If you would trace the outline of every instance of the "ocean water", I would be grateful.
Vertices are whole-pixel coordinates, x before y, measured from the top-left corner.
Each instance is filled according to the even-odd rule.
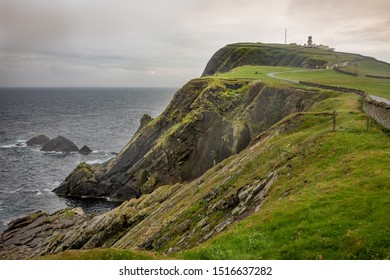
[[[176,89],[170,88],[0,88],[0,231],[3,231],[10,220],[34,211],[41,210],[50,213],[61,208],[80,206],[88,213],[109,210],[118,205],[107,201],[97,200],[83,200],[60,198],[51,191],[82,161],[90,163],[101,163],[113,157],[113,153],[118,153],[128,142],[139,126],[139,120],[145,112],[153,117],[160,114],[170,101]],[[72,141],[80,148],[85,144],[94,151],[88,155],[81,155],[75,152],[65,156],[59,153],[40,152],[40,147],[26,147],[25,142],[31,138],[39,134],[44,134],[51,138],[61,135],[66,137]]]

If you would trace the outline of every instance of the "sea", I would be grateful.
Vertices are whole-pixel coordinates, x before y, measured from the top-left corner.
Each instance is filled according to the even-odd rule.
[[[102,163],[114,157],[128,142],[134,134],[139,126],[139,120],[145,112],[155,118],[163,111],[173,96],[176,88],[0,88],[0,232],[4,230],[9,222],[14,219],[39,210],[50,213],[60,209],[72,207],[82,207],[85,213],[95,213],[109,210],[119,205],[109,201],[89,199],[71,199],[59,197],[52,192],[79,163],[83,161],[91,164],[96,163]],[[83,155],[76,153],[65,154],[52,152],[42,152],[39,147],[27,147],[26,141],[39,134],[44,134],[51,138],[61,135],[72,141],[80,148],[86,144],[93,152],[88,155]]]

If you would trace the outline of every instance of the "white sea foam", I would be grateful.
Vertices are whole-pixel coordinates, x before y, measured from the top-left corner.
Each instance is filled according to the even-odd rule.
[[[111,158],[103,159],[98,159],[94,160],[86,161],[86,163],[91,165],[92,164],[101,164],[111,159],[112,157]]]
[[[13,144],[4,145],[0,147],[4,149],[17,148],[22,148],[27,147],[26,143],[24,142],[17,142]]]
[[[14,194],[20,191],[22,189],[20,188],[17,189],[9,191],[9,194]]]
[[[35,195],[37,196],[42,195],[42,192],[38,189],[35,190],[37,191]]]

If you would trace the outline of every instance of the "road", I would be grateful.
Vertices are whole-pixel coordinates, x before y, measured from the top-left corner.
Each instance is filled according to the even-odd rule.
[[[292,70],[294,71],[290,71],[276,72],[268,73],[267,76],[273,78],[292,83],[297,83],[298,85],[299,81],[283,78],[281,78],[274,75],[287,72],[298,72],[307,71],[305,70]]]

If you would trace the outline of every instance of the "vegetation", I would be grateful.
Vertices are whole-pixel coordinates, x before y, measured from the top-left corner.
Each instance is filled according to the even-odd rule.
[[[330,130],[330,118],[323,118],[307,114],[300,126],[288,135],[283,135],[267,143],[266,152],[261,154],[229,183],[235,186],[241,186],[256,178],[256,174],[267,172],[263,169],[279,169],[280,175],[261,210],[236,224],[225,233],[217,236],[211,241],[187,251],[174,255],[179,258],[192,259],[390,259],[390,228],[385,226],[388,222],[388,218],[390,188],[389,184],[390,176],[386,169],[390,162],[390,143],[387,133],[373,123],[367,132],[365,118],[359,111],[357,97],[344,94],[337,98],[328,100],[315,109],[322,111],[337,104],[338,114],[338,124],[336,132]],[[282,151],[282,160],[278,157],[276,149],[271,147],[280,147]]]
[[[390,203],[390,175],[387,170],[390,165],[390,148],[389,133],[364,115],[361,110],[360,97],[351,93],[342,93],[315,89],[329,97],[315,104],[309,113],[289,116],[264,133],[274,136],[258,145],[253,142],[251,148],[227,159],[209,171],[201,178],[202,184],[191,183],[180,187],[182,194],[187,189],[187,201],[180,200],[176,216],[170,216],[170,222],[157,235],[150,246],[161,253],[165,253],[182,239],[184,233],[193,232],[185,242],[190,249],[168,254],[170,258],[189,259],[390,259],[390,230],[388,226]],[[364,77],[368,74],[388,76],[390,66],[367,57],[288,45],[236,44],[227,46],[216,54],[208,65],[209,76],[202,78],[208,84],[208,88],[215,88],[215,94],[224,95],[227,101],[245,93],[242,82],[261,82],[276,88],[289,86],[304,87],[268,76],[276,72],[278,77],[299,81],[306,81],[329,85],[360,89],[372,94],[390,98],[390,81]],[[202,223],[213,229],[233,211],[228,206],[232,198],[243,189],[254,184],[272,172],[277,172],[278,176],[261,207],[251,215],[241,218],[223,233],[217,234],[209,241],[199,245],[202,228],[197,226]],[[100,249],[85,251],[68,251],[53,258],[109,259],[162,258],[160,254],[137,253],[127,250]],[[304,70],[298,67],[313,67],[312,62],[331,65],[349,61],[349,66],[344,70],[353,72],[358,68],[358,78],[329,70]],[[169,135],[177,130],[177,126],[193,122],[194,111],[165,134]],[[332,110],[337,110],[336,131],[332,130]],[[283,123],[288,123],[290,127],[282,133],[276,132]],[[162,219],[174,211],[174,207],[169,212],[161,214]],[[221,168],[232,171],[225,175]],[[238,91],[234,84],[240,84]],[[142,201],[150,200],[147,196]]]
[[[332,70],[322,70],[318,71],[294,72],[280,73],[276,75],[279,77],[295,80],[311,82],[328,85],[344,87],[359,89],[365,91],[370,94],[390,99],[390,79],[384,79],[370,78],[363,76],[361,72],[357,77],[352,76],[343,74]],[[390,65],[389,67],[388,74],[390,77]]]
[[[180,198],[179,208],[187,208],[174,219],[172,215],[173,210],[164,214],[170,221],[163,231],[165,235],[155,237],[156,243],[168,236],[172,239],[157,250],[163,254],[179,240],[184,233],[196,230],[190,223],[199,224],[208,211],[211,222],[217,223],[229,213],[229,209],[223,209],[210,213],[211,206],[217,204],[241,189],[253,184],[271,172],[277,171],[278,177],[270,190],[262,207],[256,212],[242,219],[223,232],[215,235],[210,241],[199,245],[199,239],[195,233],[188,241],[192,249],[168,254],[168,258],[183,259],[390,259],[390,229],[387,225],[389,216],[390,175],[386,169],[390,164],[390,148],[389,133],[371,121],[367,124],[367,120],[360,108],[359,96],[353,94],[323,91],[332,96],[314,106],[311,112],[289,116],[268,131],[274,130],[282,123],[289,123],[290,129],[282,133],[276,133],[270,139],[227,159],[200,178],[203,183],[195,188],[196,184],[180,186],[181,191],[192,189],[192,194],[187,191],[186,201]],[[100,250],[66,252],[50,258],[103,259],[143,259],[145,255],[140,255],[128,250],[98,249]],[[336,132],[332,131],[332,110],[337,109],[337,121]],[[215,192],[216,198],[207,203],[208,194]],[[236,168],[233,173],[220,172],[222,167],[226,169]],[[155,253],[149,256],[161,259],[163,255]],[[144,196],[143,201],[152,199],[154,194]],[[165,192],[163,187],[157,192]]]
[[[235,135],[240,133],[240,126],[250,125],[250,121],[243,122],[245,115],[254,108],[236,101],[261,92],[260,97],[268,101],[268,108],[291,99],[268,98],[267,94],[277,96],[284,94],[283,90],[293,90],[293,97],[303,93],[295,88],[308,88],[303,103],[315,102],[310,111],[291,114],[252,139],[250,145],[239,153],[227,158],[193,181],[161,186],[154,191],[156,178],[147,176],[144,170],[136,174],[140,182],[147,182],[144,196],[124,203],[106,216],[108,221],[123,220],[124,227],[110,226],[126,236],[107,244],[122,248],[140,248],[154,252],[117,249],[70,250],[57,255],[47,256],[43,259],[162,259],[166,258],[185,259],[390,259],[390,172],[390,149],[389,132],[367,117],[361,110],[361,95],[307,87],[270,77],[270,73],[281,72],[277,76],[294,80],[361,89],[372,94],[390,98],[389,81],[364,77],[365,73],[388,76],[390,65],[363,56],[290,45],[272,45],[241,43],[227,46],[216,53],[206,68],[204,77],[183,87],[182,91],[192,95],[202,106],[192,106],[188,112],[171,104],[167,109],[167,121],[171,117],[178,121],[160,135],[157,145],[163,145],[178,138],[178,131],[189,128],[206,112],[220,111],[225,122],[230,121]],[[355,77],[329,70],[308,70],[301,67],[314,67],[310,63],[326,63],[330,65],[347,61],[359,66],[359,76]],[[256,201],[251,192],[259,185],[264,195]],[[175,167],[185,169],[186,160],[182,159]],[[336,125],[333,131],[333,113],[336,109]],[[81,164],[79,168],[88,171],[89,167]],[[100,226],[104,232],[108,226]]]
[[[288,72],[286,73],[278,73],[278,77],[299,81],[305,81],[329,85],[354,88],[366,91],[370,94],[384,97],[390,99],[390,79],[367,78],[366,75],[373,75],[385,77],[390,77],[390,64],[379,61],[373,58],[360,55],[313,48],[307,48],[297,45],[239,43],[229,45],[218,51],[209,62],[204,73],[205,76],[209,75],[219,78],[231,79],[235,78],[246,79],[258,79],[271,85],[276,85],[285,84],[286,82],[276,80],[265,75],[274,72]],[[297,72],[300,70],[319,67],[322,68],[326,66],[330,68],[336,65],[343,65],[341,69],[347,72],[354,73],[358,73],[357,77],[347,75],[330,70],[326,71],[315,71]]]
[[[80,250],[68,250],[64,252],[58,254],[52,255],[48,255],[38,258],[41,260],[94,260],[148,260],[163,259],[163,257],[149,252],[145,252],[130,250],[115,249],[111,248],[104,249]]]
[[[216,52],[205,68],[203,75],[213,75],[216,73],[224,73],[240,66],[251,65],[278,66],[298,67],[305,68],[321,67],[326,65],[330,66],[347,62],[352,66],[357,65],[360,71],[364,71],[368,69],[376,75],[388,76],[389,70],[389,64],[375,60],[374,58],[367,57],[360,55],[313,48],[305,48],[301,46],[292,44],[292,45],[252,43],[240,43],[228,45]]]
[[[277,72],[298,71],[303,69],[295,67],[273,66],[242,66],[232,69],[231,71],[224,73],[217,73],[211,78],[218,79],[236,79],[253,80],[265,83],[271,86],[282,87],[280,86],[284,87],[289,83],[267,76],[271,73]]]

